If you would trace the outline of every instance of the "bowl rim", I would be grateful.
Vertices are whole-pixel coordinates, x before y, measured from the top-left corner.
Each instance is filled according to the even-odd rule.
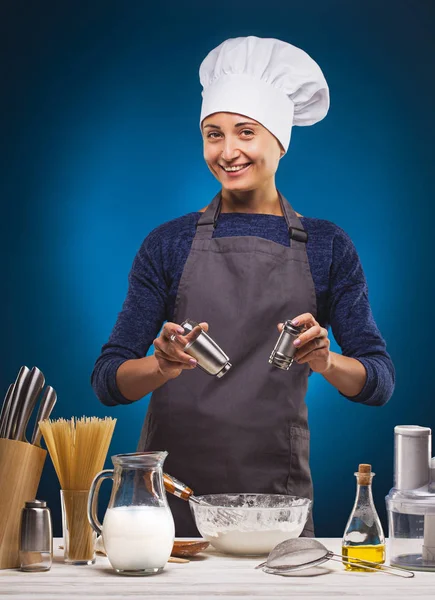
[[[290,506],[271,507],[253,506],[231,506],[218,504],[202,505],[189,499],[189,504],[196,509],[218,509],[229,510],[233,509],[237,510],[251,510],[274,511],[280,511],[294,508],[307,507],[309,508],[312,503],[310,499],[303,497],[293,495],[279,494],[253,493],[222,493],[220,494],[205,494],[196,496],[196,500],[203,500],[207,501],[210,497],[217,498],[221,497],[236,496],[248,498],[253,496],[258,497],[267,497],[284,498],[290,500],[301,501]]]

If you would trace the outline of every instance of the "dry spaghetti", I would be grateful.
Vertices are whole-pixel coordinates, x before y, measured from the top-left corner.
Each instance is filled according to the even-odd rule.
[[[92,481],[97,473],[103,469],[116,421],[111,418],[84,417],[79,419],[69,419],[47,420],[40,422],[40,427],[62,489],[63,511],[63,524],[65,551],[65,559],[69,562],[87,562],[92,560],[94,556],[94,535],[87,518],[87,497]]]

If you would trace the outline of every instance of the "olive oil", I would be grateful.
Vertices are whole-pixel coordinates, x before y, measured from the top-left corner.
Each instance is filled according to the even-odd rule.
[[[345,569],[349,571],[367,571],[368,569],[362,566],[357,565],[358,560],[363,561],[368,561],[376,563],[380,565],[385,562],[385,544],[379,544],[377,545],[366,545],[346,546],[342,546],[343,564],[345,565]],[[348,558],[353,561],[349,564],[346,560]],[[373,568],[377,568],[374,565]]]
[[[343,563],[347,571],[360,571],[371,572],[385,562],[385,539],[380,521],[374,504],[372,492],[372,480],[374,475],[369,464],[360,464],[358,470],[355,474],[357,481],[357,488],[355,502],[344,533],[342,544]],[[364,561],[376,563],[372,568],[364,566]]]

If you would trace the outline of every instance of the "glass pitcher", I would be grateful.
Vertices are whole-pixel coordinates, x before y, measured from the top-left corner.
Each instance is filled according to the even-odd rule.
[[[111,458],[115,469],[104,470],[97,474],[91,485],[88,501],[88,516],[90,524],[98,534],[102,536],[106,553],[112,566],[118,573],[134,575],[148,575],[158,573],[162,571],[172,551],[175,533],[174,522],[166,497],[164,488],[162,467],[168,452],[148,452],[116,455]],[[107,478],[113,479],[113,486],[110,501],[103,520],[103,526],[99,523],[97,515],[98,494],[102,481]]]

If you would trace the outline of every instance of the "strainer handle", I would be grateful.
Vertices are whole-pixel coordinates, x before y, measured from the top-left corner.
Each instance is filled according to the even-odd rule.
[[[412,578],[416,575],[413,572],[403,568],[395,566],[387,565],[383,565],[375,562],[359,559],[354,561],[350,560],[347,556],[331,553],[333,552],[328,552],[328,553],[333,561],[332,556],[342,559],[346,559],[346,562],[356,565],[360,567],[378,571],[382,571],[390,574],[404,578]],[[343,562],[342,560],[339,562]]]

